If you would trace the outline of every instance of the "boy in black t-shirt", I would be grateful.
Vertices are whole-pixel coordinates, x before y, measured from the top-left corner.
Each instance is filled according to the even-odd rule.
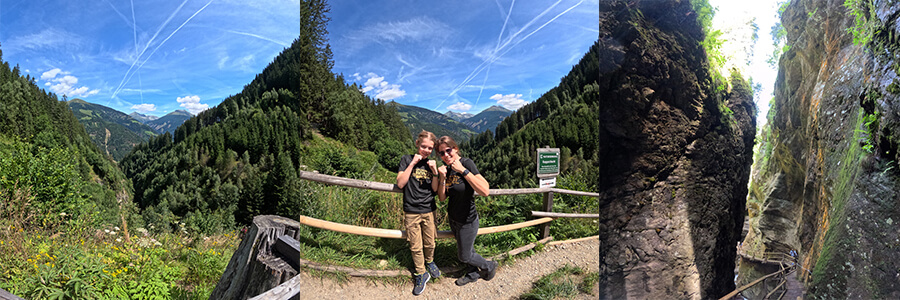
[[[435,191],[442,186],[437,177],[436,161],[428,159],[433,150],[436,137],[433,133],[423,130],[418,136],[416,141],[417,151],[416,155],[404,155],[401,159],[398,170],[397,185],[403,192],[404,223],[416,270],[415,279],[414,295],[420,295],[429,279],[440,277],[440,271],[433,261],[435,245],[436,230],[434,220],[434,211],[436,210]]]

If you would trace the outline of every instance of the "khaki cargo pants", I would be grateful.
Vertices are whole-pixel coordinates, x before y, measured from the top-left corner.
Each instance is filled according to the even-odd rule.
[[[404,223],[407,233],[407,238],[409,242],[413,260],[417,274],[421,274],[426,273],[425,262],[433,261],[435,245],[436,229],[434,222],[434,213],[431,212],[423,214],[418,214],[406,213],[404,216]]]

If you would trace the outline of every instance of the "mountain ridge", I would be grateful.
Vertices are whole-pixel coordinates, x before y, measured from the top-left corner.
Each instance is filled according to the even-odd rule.
[[[462,122],[470,127],[478,133],[482,133],[488,130],[493,130],[506,118],[515,112],[500,106],[494,105],[473,116],[462,121]]]
[[[449,136],[458,141],[464,141],[469,139],[469,136],[476,133],[467,125],[443,114],[424,108],[410,105],[406,105],[391,101],[388,105],[395,107],[399,116],[414,138],[422,130],[430,131],[439,137],[444,136]]]
[[[146,141],[157,134],[151,127],[117,110],[101,105],[88,102],[81,99],[75,98],[66,102],[75,117],[84,127],[92,142],[100,149],[117,161],[121,160],[136,144]]]
[[[147,122],[155,120],[159,118],[159,117],[152,115],[147,115],[136,112],[133,112],[129,114],[128,115],[137,120],[141,122],[146,124]]]
[[[444,114],[444,115],[453,119],[460,122],[473,116],[475,115],[467,112],[455,112],[451,110],[448,110],[448,112]]]
[[[182,110],[176,110],[172,112],[167,114],[162,117],[146,122],[147,125],[154,129],[157,133],[162,134],[167,132],[170,133],[174,133],[176,129],[193,116],[188,111]]]

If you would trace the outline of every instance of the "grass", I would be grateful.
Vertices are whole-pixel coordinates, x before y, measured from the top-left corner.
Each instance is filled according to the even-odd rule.
[[[552,273],[542,277],[533,284],[533,288],[526,293],[520,296],[520,299],[533,300],[549,300],[559,298],[572,298],[580,294],[584,294],[594,296],[599,296],[592,294],[592,287],[599,282],[599,272],[587,273],[579,267],[574,267],[567,264]]]
[[[207,299],[218,281],[239,241],[236,231],[209,237],[192,237],[175,234],[144,235],[136,231],[132,232],[132,243],[127,242],[122,232],[112,225],[102,229],[78,230],[59,228],[60,231],[17,227],[9,220],[1,220],[0,228],[0,287],[18,296],[27,298],[108,299],[164,298],[171,299]]]
[[[208,299],[240,241],[237,229],[206,237],[192,230],[163,233],[131,228],[131,243],[114,222],[120,218],[101,218],[89,212],[78,216],[79,221],[51,210],[41,211],[16,209],[14,205],[0,206],[0,287],[16,295],[27,298],[110,299]],[[352,225],[401,230],[402,199],[400,194],[325,185],[299,179],[301,195],[292,202],[278,204],[293,208],[285,217],[292,218],[302,215]],[[402,239],[388,239],[350,235],[303,226],[299,229],[298,240],[305,259],[325,264],[367,269],[411,270],[412,264],[408,242]],[[378,166],[372,153],[334,145],[319,148],[314,146],[306,153],[312,163],[328,162],[340,168],[353,164],[352,177],[381,182],[394,182],[396,174]],[[529,219],[528,210],[541,210],[541,195],[476,197],[482,227],[511,224]],[[489,257],[538,240],[538,226],[481,236],[476,239],[475,250],[483,256]],[[551,227],[551,234],[558,240],[595,235],[599,229],[595,220],[557,220]],[[599,209],[596,198],[559,195],[554,201],[554,211],[594,213]],[[434,260],[442,267],[458,266],[455,239],[439,239]],[[0,189],[0,199],[8,203],[29,203],[35,201],[28,187],[13,186],[12,190]],[[575,190],[590,190],[579,176],[559,178],[559,187]],[[436,217],[438,230],[450,230],[446,215],[446,202],[440,202]],[[310,274],[334,279],[339,282],[346,281],[348,275],[310,270]],[[408,276],[378,279],[386,284],[408,282]],[[28,220],[34,214],[36,218],[60,220],[49,225]],[[329,139],[312,141],[327,146]],[[131,219],[124,209],[125,219]]]

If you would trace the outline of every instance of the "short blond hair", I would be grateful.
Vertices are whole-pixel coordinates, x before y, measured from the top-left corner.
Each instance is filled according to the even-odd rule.
[[[428,131],[422,130],[418,135],[417,139],[416,139],[415,143],[417,147],[421,145],[422,141],[427,138],[433,142],[437,143],[437,139],[434,133]]]

